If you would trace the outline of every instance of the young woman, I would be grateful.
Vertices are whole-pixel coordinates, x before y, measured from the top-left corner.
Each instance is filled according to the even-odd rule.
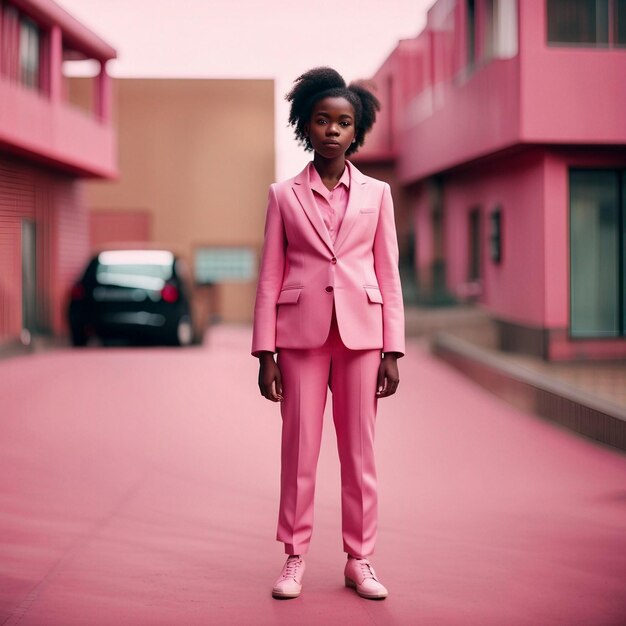
[[[343,547],[348,556],[344,572],[345,582],[365,598],[382,599],[388,595],[367,558],[374,550],[377,522],[377,493],[374,454],[374,436],[377,400],[394,394],[399,382],[397,359],[404,354],[404,315],[398,268],[398,250],[390,185],[364,175],[345,158],[357,150],[374,123],[379,101],[363,84],[347,84],[332,68],[315,68],[301,75],[286,98],[291,104],[289,121],[306,150],[314,152],[313,160],[294,178],[270,186],[264,242],[255,306],[252,354],[259,358],[259,389],[265,398],[282,404],[281,488],[277,540],[283,542],[289,556],[271,593],[279,599],[299,596],[305,567],[303,556],[307,551],[312,533],[314,488],[328,386],[331,390],[334,420],[341,466]]]

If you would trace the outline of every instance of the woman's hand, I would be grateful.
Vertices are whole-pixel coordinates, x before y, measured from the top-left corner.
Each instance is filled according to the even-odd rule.
[[[277,402],[283,400],[282,391],[282,379],[280,370],[271,352],[262,352],[259,357],[259,370],[258,383],[261,394],[270,401]]]
[[[379,366],[377,382],[377,388],[376,397],[381,398],[392,395],[396,392],[399,382],[399,374],[397,362],[399,355],[396,353],[385,353]]]

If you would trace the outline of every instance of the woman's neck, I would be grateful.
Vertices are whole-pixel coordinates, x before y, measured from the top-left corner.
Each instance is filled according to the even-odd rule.
[[[315,153],[313,163],[320,177],[324,183],[331,183],[333,184],[331,188],[339,181],[344,171],[346,164],[345,155],[338,156],[332,159],[327,159]]]

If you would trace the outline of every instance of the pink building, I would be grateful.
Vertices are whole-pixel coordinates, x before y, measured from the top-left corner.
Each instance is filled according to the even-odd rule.
[[[50,0],[0,0],[0,345],[20,339],[28,344],[32,332],[58,334],[64,331],[66,305],[70,287],[89,254],[89,234],[88,213],[80,181],[85,178],[113,178],[116,174],[116,134],[110,119],[111,109],[110,81],[105,68],[106,62],[117,55],[113,49]],[[98,68],[92,82],[92,94],[87,107],[73,103],[68,80],[64,75],[64,64],[91,59]]]
[[[416,276],[420,300],[435,302],[451,298],[476,301],[492,314],[499,327],[501,348],[541,355],[552,360],[626,357],[626,3],[621,0],[438,0],[429,11],[426,29],[414,39],[401,41],[375,75],[384,108],[382,118],[359,158],[363,167],[385,168],[414,219]]]

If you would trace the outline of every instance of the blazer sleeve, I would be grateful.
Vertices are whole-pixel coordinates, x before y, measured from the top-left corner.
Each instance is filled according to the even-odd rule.
[[[384,185],[380,214],[373,246],[375,271],[383,299],[382,311],[383,319],[383,352],[397,352],[404,356],[405,350],[405,333],[403,300],[398,266],[399,258],[398,245],[393,204],[390,187],[386,182]]]
[[[255,302],[252,345],[251,354],[258,357],[260,353],[264,351],[275,352],[276,332],[277,301],[281,288],[284,274],[286,246],[287,241],[274,183],[269,188],[269,193],[264,234],[264,242],[261,259]]]

